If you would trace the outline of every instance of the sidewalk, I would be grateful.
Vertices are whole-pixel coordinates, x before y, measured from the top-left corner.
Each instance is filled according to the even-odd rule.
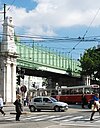
[[[5,112],[5,113],[9,114],[16,113],[15,109],[15,105],[11,104],[5,104],[3,108],[3,109]],[[23,113],[25,114],[30,112],[29,108],[27,107],[29,106],[24,106],[23,109]]]
[[[14,104],[12,103],[8,103],[10,104],[4,104],[4,107],[14,107]]]

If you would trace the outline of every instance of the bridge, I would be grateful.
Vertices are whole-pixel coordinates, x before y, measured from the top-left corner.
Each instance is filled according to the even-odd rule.
[[[32,76],[36,76],[50,78],[52,79],[54,84],[57,82],[60,85],[68,84],[70,85],[72,81],[74,83],[72,84],[77,84],[79,81],[79,84],[82,80],[80,78],[80,73],[79,71],[81,70],[79,61],[73,59],[68,56],[65,55],[45,47],[38,45],[35,44],[34,39],[33,41],[31,40],[27,46],[25,42],[26,41],[17,40],[17,39],[14,34],[14,27],[13,23],[12,18],[7,17],[4,22],[3,27],[3,35],[0,47],[0,75],[1,73],[0,80],[0,91],[4,98],[5,102],[10,102],[14,101],[15,97],[15,93],[16,89],[15,84],[16,86],[16,73],[18,72],[18,68],[20,67],[25,70],[25,74],[24,75]],[[8,94],[11,93],[10,95]]]
[[[58,52],[55,52],[49,48],[46,48],[42,46],[36,45],[35,45],[34,41],[32,42],[31,40],[29,43],[34,45],[30,46],[26,45],[25,41],[21,42],[22,41],[16,41],[17,51],[18,55],[19,55],[17,59],[17,66],[29,69],[35,70],[39,70],[51,72],[62,74],[69,75],[73,76],[78,77],[80,76],[80,72],[79,71],[81,70],[79,61],[73,59],[68,57],[68,56],[65,55]]]

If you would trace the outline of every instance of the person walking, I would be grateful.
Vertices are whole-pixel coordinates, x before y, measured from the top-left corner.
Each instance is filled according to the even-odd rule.
[[[82,108],[85,108],[85,105],[87,105],[87,100],[85,94],[83,94],[82,97]]]
[[[4,116],[5,114],[5,112],[3,110],[3,100],[1,94],[0,96],[0,111]]]
[[[92,107],[93,105],[92,109],[91,118],[90,116],[90,121],[94,120],[93,117],[96,111],[98,111],[100,115],[100,109],[99,98],[99,94],[97,92],[93,97],[93,102],[94,100]]]
[[[21,97],[18,93],[16,97],[17,97],[17,98],[15,102],[14,103],[16,111],[16,121],[20,121],[20,116],[22,113],[22,109],[21,98],[20,100]]]

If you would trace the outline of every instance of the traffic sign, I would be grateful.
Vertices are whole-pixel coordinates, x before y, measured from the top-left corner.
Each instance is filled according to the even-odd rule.
[[[25,93],[27,90],[27,88],[24,84],[23,87],[22,85],[20,89],[22,93],[23,91]]]

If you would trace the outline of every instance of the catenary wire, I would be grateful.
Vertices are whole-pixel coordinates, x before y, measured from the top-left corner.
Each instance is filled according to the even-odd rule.
[[[90,23],[90,24],[84,34],[82,38],[82,40],[80,40],[71,50],[70,52],[69,50],[69,53],[73,51],[76,47],[78,45],[82,42],[80,41],[84,40],[84,39],[90,28],[90,27],[94,21],[100,10],[100,8],[99,8],[96,13],[91,22]]]

